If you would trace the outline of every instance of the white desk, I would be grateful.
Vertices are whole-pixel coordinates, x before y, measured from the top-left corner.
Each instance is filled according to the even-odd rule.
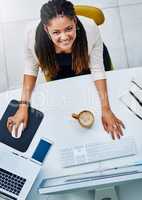
[[[37,108],[45,113],[44,119],[33,141],[32,145],[35,145],[37,137],[43,136],[48,138],[54,141],[54,144],[40,173],[33,187],[31,192],[26,200],[38,199],[46,199],[46,197],[39,197],[36,190],[39,184],[43,178],[48,177],[54,177],[64,175],[73,174],[81,172],[96,170],[101,166],[106,167],[114,166],[123,162],[127,164],[130,160],[130,158],[124,159],[118,159],[114,161],[108,161],[81,166],[64,169],[61,166],[59,155],[59,148],[67,144],[81,144],[86,142],[97,141],[110,141],[111,139],[110,135],[106,134],[102,126],[100,115],[100,105],[99,100],[95,86],[90,77],[90,75],[86,75],[47,83],[39,85],[36,89],[33,95],[32,106]],[[131,69],[128,69],[110,72],[107,72],[108,84],[108,89],[110,102],[113,112],[124,122],[126,129],[124,132],[125,135],[133,135],[136,139],[139,152],[140,157],[141,156],[142,148],[142,143],[140,143],[141,134],[142,126],[142,122],[137,118],[122,104],[119,102],[118,97],[126,90],[128,90],[129,84],[132,77],[136,77],[137,79],[141,79],[142,75],[142,68],[135,68]],[[73,119],[72,120],[71,114],[74,112],[79,112],[85,109],[92,110],[95,114],[95,124],[91,129],[87,130],[80,127],[79,123]],[[15,90],[0,94],[0,116],[1,116],[10,100],[15,98],[16,99],[20,97],[20,90]],[[96,186],[110,183],[124,181],[128,180],[128,177],[117,178],[105,181],[105,180],[96,182]],[[140,177],[133,176],[132,179],[142,178],[142,176]]]

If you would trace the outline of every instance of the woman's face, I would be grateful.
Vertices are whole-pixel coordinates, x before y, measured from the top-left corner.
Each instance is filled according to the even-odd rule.
[[[72,49],[72,46],[75,40],[76,36],[76,26],[75,19],[69,19],[71,18],[64,16],[60,16],[59,14],[59,16],[54,18],[51,20],[50,21],[47,26],[45,24],[44,28],[47,33],[48,31],[49,36],[53,42],[55,46],[56,52],[57,53],[63,52],[68,53],[70,53]]]

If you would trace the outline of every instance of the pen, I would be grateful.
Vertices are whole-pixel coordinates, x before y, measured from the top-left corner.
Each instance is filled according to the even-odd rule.
[[[20,155],[14,152],[12,152],[14,155],[18,156]]]
[[[129,110],[137,117],[141,120],[142,120],[142,117],[135,112],[128,106],[126,105]]]
[[[127,108],[137,117],[141,120],[142,120],[142,117],[139,115],[128,106],[121,98],[120,99]]]
[[[133,80],[131,82],[135,84],[138,88],[142,90],[142,87]]]
[[[140,104],[138,105],[142,106],[142,103],[135,94],[131,91],[128,92],[135,98],[135,100]]]

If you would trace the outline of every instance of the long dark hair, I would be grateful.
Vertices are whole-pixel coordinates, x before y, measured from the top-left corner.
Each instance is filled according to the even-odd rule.
[[[39,60],[40,66],[43,72],[48,75],[51,79],[55,77],[58,72],[58,63],[56,63],[55,54],[56,54],[54,45],[52,41],[49,37],[49,36],[44,29],[43,23],[44,24],[48,24],[50,20],[56,17],[61,14],[62,15],[69,17],[70,19],[74,19],[76,16],[77,22],[77,27],[76,38],[73,44],[72,49],[72,68],[76,74],[80,74],[83,71],[87,70],[89,65],[89,61],[88,48],[86,33],[84,28],[79,19],[77,18],[73,4],[69,1],[65,0],[50,0],[42,6],[41,11],[41,21],[38,26],[36,31],[35,44],[35,51],[37,56]]]

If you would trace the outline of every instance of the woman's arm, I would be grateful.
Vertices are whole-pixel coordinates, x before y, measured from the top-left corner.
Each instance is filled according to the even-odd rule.
[[[105,110],[111,109],[110,108],[108,96],[107,88],[106,83],[106,79],[102,79],[100,80],[96,80],[95,83],[97,90],[99,94],[100,99],[102,108],[102,111]]]
[[[24,127],[25,128],[26,128],[28,121],[28,103],[25,102],[29,102],[36,82],[39,69],[39,65],[38,60],[35,54],[34,48],[35,40],[36,24],[32,24],[34,25],[28,27],[25,34],[25,66],[24,75],[22,92],[21,97],[21,102],[17,111],[15,115],[9,117],[7,123],[7,127],[11,133],[14,125],[16,135],[20,124],[23,123]]]
[[[95,81],[96,87],[97,88],[100,99],[102,111],[102,120],[103,126],[106,131],[111,134],[113,139],[115,139],[115,137],[119,138],[123,135],[122,128],[122,127],[125,128],[124,125],[121,120],[118,119],[111,110],[109,102],[107,89],[106,80],[104,79],[100,79],[102,80],[97,80]]]
[[[15,115],[9,117],[7,122],[7,126],[10,132],[12,132],[13,126],[15,126],[15,132],[17,135],[18,128],[21,123],[23,123],[24,127],[25,128],[26,128],[28,121],[28,104],[24,103],[21,103],[19,106],[19,108],[16,113]],[[21,101],[29,102],[34,88],[35,86],[36,81],[37,77],[35,76],[28,75],[24,75],[23,86],[22,90]]]
[[[36,76],[28,75],[25,74],[24,76],[23,85],[22,93],[21,97],[21,101],[28,101],[26,102],[30,101],[30,100],[32,93],[33,89],[34,89],[37,78]]]
[[[26,103],[30,102],[31,97],[33,90],[34,89],[37,77],[35,76],[28,75],[24,75],[23,84],[22,92],[21,97],[21,101],[24,102],[28,102]],[[24,103],[21,103],[19,106],[19,110],[22,110],[27,112],[28,108],[28,104]]]
[[[112,135],[112,138],[115,139],[115,137],[120,138],[121,135],[123,135],[122,130],[122,126],[124,129],[124,126],[122,122],[117,118],[111,110],[111,108],[109,102],[108,94],[107,90],[106,77],[104,69],[103,56],[103,43],[98,26],[92,21],[93,22],[89,21],[91,22],[85,26],[84,25],[86,32],[87,30],[88,38],[88,46],[90,50],[89,55],[90,53],[90,63],[89,67],[91,71],[91,75],[94,82],[95,80],[96,87],[98,91],[101,103],[102,113],[102,123],[105,130]],[[89,32],[88,30],[89,27]],[[90,23],[90,27],[89,25]]]

